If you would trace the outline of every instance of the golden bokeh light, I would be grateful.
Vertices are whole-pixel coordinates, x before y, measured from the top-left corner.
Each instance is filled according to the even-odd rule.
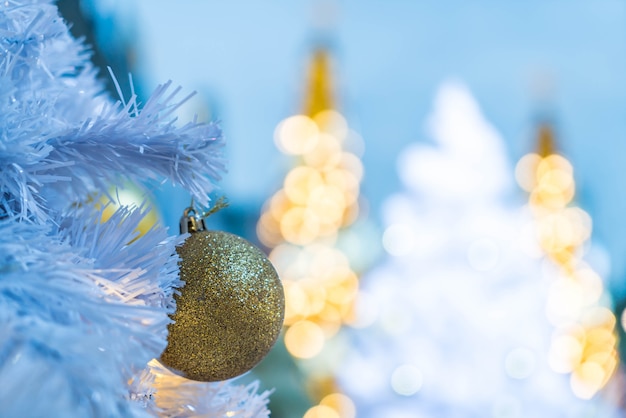
[[[359,180],[353,173],[348,170],[341,168],[335,168],[335,169],[324,172],[325,183],[338,189],[343,191],[343,195],[347,205],[356,202],[359,194]]]
[[[322,225],[328,225],[330,230],[322,235],[327,235],[331,232],[335,232],[339,229],[346,207],[345,194],[338,187],[331,185],[324,185],[312,190],[310,194],[307,207],[311,209],[316,215]]]
[[[337,138],[329,134],[320,134],[319,139],[315,147],[304,155],[304,160],[307,165],[323,171],[331,169],[338,166],[341,161],[341,146]]]
[[[517,181],[521,188],[527,192],[532,192],[537,184],[537,179],[536,175],[537,169],[542,157],[534,153],[530,153],[521,158],[516,166],[515,175]]]
[[[564,208],[569,203],[570,203],[574,196],[574,187],[566,188],[562,188],[558,185],[550,183],[540,183],[531,193],[529,204],[530,203],[531,210],[536,211]]]
[[[291,325],[287,330],[284,337],[285,345],[289,353],[293,356],[302,359],[308,359],[314,357],[320,353],[325,343],[325,336],[323,331],[319,325],[310,321],[302,320]]]
[[[339,141],[344,141],[348,135],[349,131],[348,123],[341,113],[333,109],[328,109],[318,112],[313,118],[313,119],[321,131],[329,134],[336,138]]]
[[[316,145],[320,134],[318,125],[310,118],[304,115],[294,115],[282,121],[277,127],[275,131],[275,142],[280,150],[286,154],[297,155],[301,155],[313,149]]]
[[[341,327],[344,323],[342,319],[341,313],[338,308],[334,305],[326,304],[324,308],[318,315],[312,316],[309,319],[313,321],[319,325],[323,332],[325,337],[327,340],[331,338],[338,333]]]
[[[258,222],[256,228],[256,232],[259,239],[264,245],[269,246],[274,246],[279,244],[283,241],[282,235],[280,232],[280,226],[278,222],[268,213],[263,213]]]
[[[307,317],[309,313],[308,296],[304,287],[300,285],[300,283],[296,281],[290,281],[284,280],[283,284],[285,295],[286,304],[284,321],[285,325],[291,325],[294,323]]]
[[[279,223],[284,214],[290,207],[291,203],[284,189],[282,189],[273,196],[270,200],[265,209],[262,213],[271,215]]]
[[[606,329],[613,330],[616,324],[616,320],[615,316],[611,310],[605,307],[601,306],[596,306],[591,309],[587,310],[583,316],[582,315],[582,320],[591,327],[601,327]]]
[[[575,395],[582,399],[590,399],[604,386],[606,378],[606,372],[602,366],[592,361],[586,361],[578,366],[571,375],[570,380],[571,387]]]
[[[348,305],[354,301],[358,290],[358,279],[355,273],[349,270],[346,274],[339,276],[329,287],[327,298],[329,302],[339,306]]]
[[[324,184],[321,174],[319,171],[313,168],[305,166],[300,166],[291,170],[287,175],[284,182],[284,192],[292,204],[299,205],[306,205],[309,199],[311,192]]]
[[[292,207],[285,213],[280,222],[280,231],[285,240],[292,243],[300,245],[304,245],[313,241],[319,236],[320,228],[320,221],[316,214],[308,208],[300,207]]]
[[[572,165],[566,158],[553,152],[554,148],[551,130],[545,126],[540,130],[543,150],[548,149],[553,153],[525,155],[517,164],[515,175],[520,187],[530,193],[529,206],[534,217],[534,236],[546,257],[556,264],[560,274],[551,285],[546,308],[548,318],[555,328],[548,358],[550,366],[555,372],[570,373],[570,385],[574,394],[582,399],[590,399],[608,383],[617,366],[617,336],[615,332],[616,318],[610,310],[600,305],[604,291],[602,280],[598,274],[582,261],[585,245],[592,232],[592,219],[585,211],[572,204],[575,194],[575,184]]]
[[[342,220],[342,225],[348,225],[352,224],[357,221],[358,218],[361,212],[359,204],[355,201],[347,207]]]
[[[335,409],[329,406],[325,405],[317,405],[310,408],[305,414],[302,418],[343,418]]]
[[[356,407],[353,401],[347,396],[341,393],[331,393],[323,398],[320,402],[320,405],[329,407],[338,412],[341,418],[356,418]]]
[[[573,174],[573,168],[570,162],[566,158],[561,155],[557,154],[550,154],[540,160],[537,166],[536,171],[536,176],[541,182],[543,178],[546,174],[548,174],[554,170],[559,170],[565,173],[572,178]]]

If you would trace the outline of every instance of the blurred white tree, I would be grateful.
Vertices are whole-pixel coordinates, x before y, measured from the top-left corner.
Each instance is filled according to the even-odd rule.
[[[567,377],[550,370],[548,359],[552,329],[545,314],[550,274],[528,248],[536,245],[524,229],[531,218],[520,202],[514,202],[513,171],[507,160],[501,137],[484,117],[478,105],[466,87],[456,82],[447,82],[439,89],[427,128],[435,144],[413,144],[401,154],[398,164],[399,173],[406,190],[388,199],[384,206],[385,230],[382,243],[390,256],[364,279],[359,311],[362,329],[353,331],[354,347],[352,355],[339,372],[344,392],[356,402],[358,417],[481,417],[505,418],[526,417],[618,417],[617,410],[598,396],[590,401],[579,400],[571,391]]]

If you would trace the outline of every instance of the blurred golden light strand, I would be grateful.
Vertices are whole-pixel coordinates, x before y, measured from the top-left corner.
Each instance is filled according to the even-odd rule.
[[[352,134],[344,117],[334,109],[330,71],[330,55],[326,49],[317,49],[312,56],[303,114],[291,116],[280,122],[275,130],[275,143],[282,153],[298,157],[298,163],[286,176],[282,188],[266,202],[257,226],[257,234],[262,243],[273,250],[269,256],[279,272],[285,289],[286,309],[284,342],[289,353],[297,359],[312,359],[320,356],[327,342],[339,331],[343,324],[350,323],[354,318],[354,305],[358,290],[358,276],[351,268],[349,259],[335,244],[340,230],[352,224],[359,214],[359,185],[364,170],[359,157],[346,149]],[[327,384],[329,376],[324,375],[316,391],[321,402],[310,409],[304,417],[329,417],[348,418],[354,416],[352,400],[337,392],[334,384]]]
[[[557,372],[570,374],[570,385],[575,395],[583,399],[590,399],[607,384],[616,369],[618,361],[617,350],[616,319],[613,312],[600,304],[604,292],[602,278],[582,260],[582,248],[591,235],[592,224],[590,216],[584,211],[571,203],[575,195],[575,185],[572,166],[568,160],[556,153],[553,131],[549,125],[544,124],[539,127],[537,152],[526,155],[520,159],[516,168],[516,177],[520,186],[529,193],[529,207],[534,219],[535,234],[542,253],[558,267],[559,275],[551,285],[546,306],[548,318],[555,328],[549,355],[550,366]]]

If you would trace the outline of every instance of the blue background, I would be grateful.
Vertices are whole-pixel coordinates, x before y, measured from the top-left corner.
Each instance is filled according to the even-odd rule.
[[[229,172],[220,186],[233,204],[249,216],[257,216],[265,199],[279,187],[292,161],[278,152],[272,140],[276,123],[301,109],[306,64],[311,48],[321,37],[331,44],[334,55],[339,108],[365,140],[363,196],[370,202],[370,218],[377,222],[381,203],[389,194],[401,190],[395,167],[397,154],[409,143],[426,139],[423,127],[438,85],[451,77],[464,81],[474,93],[484,113],[506,139],[511,165],[534,147],[533,126],[537,114],[548,110],[556,123],[560,148],[574,165],[579,203],[594,219],[593,241],[607,248],[612,261],[610,285],[618,299],[626,294],[625,266],[626,163],[626,3],[618,0],[526,0],[522,2],[495,0],[414,0],[310,2],[287,0],[172,1],[156,0],[96,0],[102,34],[124,36],[132,45],[131,68],[144,91],[170,79],[187,91],[198,90],[198,100],[189,102],[184,119],[210,108],[210,117],[220,119],[228,141]],[[179,196],[164,202],[163,212],[172,226],[187,202]],[[322,10],[332,10],[331,17],[319,18]]]

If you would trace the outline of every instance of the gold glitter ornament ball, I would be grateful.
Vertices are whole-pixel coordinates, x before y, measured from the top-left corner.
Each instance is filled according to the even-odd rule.
[[[175,296],[177,306],[172,318],[174,322],[169,325],[168,346],[160,358],[163,363],[190,379],[201,381],[221,381],[240,375],[254,367],[270,350],[276,341],[283,324],[285,304],[283,287],[274,268],[263,252],[241,237],[221,231],[199,231],[191,234],[177,250],[182,260],[180,264],[180,275],[185,284]]]

